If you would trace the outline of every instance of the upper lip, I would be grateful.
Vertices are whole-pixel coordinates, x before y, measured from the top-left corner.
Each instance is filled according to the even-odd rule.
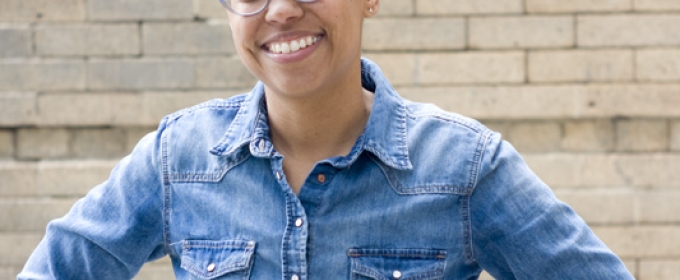
[[[320,32],[302,31],[290,31],[288,32],[278,33],[271,35],[261,42],[260,46],[267,46],[272,43],[279,42],[286,42],[291,41],[294,39],[299,39],[304,38],[308,36],[312,36],[315,37],[324,34]]]

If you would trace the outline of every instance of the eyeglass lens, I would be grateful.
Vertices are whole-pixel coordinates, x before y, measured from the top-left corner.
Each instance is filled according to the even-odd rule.
[[[228,9],[238,14],[245,15],[253,15],[263,10],[268,4],[271,0],[220,0],[221,3]],[[308,3],[315,2],[319,0],[296,0],[297,2]]]
[[[257,12],[263,8],[267,4],[267,0],[224,0],[223,2],[236,13],[245,14],[249,14]]]

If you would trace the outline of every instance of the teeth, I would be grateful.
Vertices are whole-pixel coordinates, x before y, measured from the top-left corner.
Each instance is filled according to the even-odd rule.
[[[269,51],[273,53],[280,54],[286,54],[298,51],[314,44],[319,40],[319,37],[309,36],[298,40],[294,40],[289,42],[273,43],[268,46]]]

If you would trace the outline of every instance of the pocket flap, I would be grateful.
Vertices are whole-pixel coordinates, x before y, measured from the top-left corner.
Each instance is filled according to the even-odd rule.
[[[440,279],[443,275],[446,256],[446,250],[428,249],[349,249],[348,254],[351,259],[351,264],[352,274],[379,280],[398,279],[402,280],[417,279],[421,280],[434,279]]]
[[[245,270],[250,268],[252,261],[256,241],[240,240],[182,240],[181,267],[184,269],[197,276],[207,279],[212,279],[226,274],[232,272]]]

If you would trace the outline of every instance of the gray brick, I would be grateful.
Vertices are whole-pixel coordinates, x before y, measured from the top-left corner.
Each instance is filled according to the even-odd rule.
[[[13,157],[14,153],[14,134],[12,131],[8,130],[4,130],[0,129],[0,160],[9,158]]]
[[[16,265],[18,266],[8,267],[0,267],[0,279],[15,279],[18,273],[22,270],[22,266]]]
[[[36,101],[37,97],[36,93],[24,92],[0,92],[0,126],[17,126],[35,124],[37,115],[36,108]]]
[[[139,274],[135,276],[134,280],[155,280],[174,279],[175,277],[172,266],[168,261],[167,263],[168,258],[167,257],[153,263],[147,264],[140,270]]]
[[[0,161],[0,197],[11,196],[19,196],[32,195],[36,194],[38,177],[38,174],[34,163],[29,163],[9,161]]]
[[[117,161],[87,160],[68,160],[62,161],[19,162],[11,161],[0,161],[0,197],[70,197],[77,198],[82,196],[95,186],[106,180]]]
[[[0,3],[0,21],[82,21],[85,19],[84,4],[84,0],[62,0],[58,1],[48,0],[2,0]]]
[[[489,274],[487,273],[489,272],[483,271],[482,271],[478,279],[479,280],[492,280],[496,279],[494,278]]]
[[[45,229],[48,222],[51,220],[66,214],[76,200],[77,199],[52,199],[48,198],[42,199],[30,199],[13,199],[9,200],[5,199],[0,200],[0,231],[40,231]]]
[[[195,65],[192,60],[184,59],[125,59],[123,60],[97,60],[91,61],[88,65],[88,88],[97,90],[130,89],[169,89],[190,88],[194,85]]]
[[[153,127],[149,126],[150,127],[128,127],[124,130],[126,130],[126,134],[125,147],[126,153],[130,153],[142,138],[148,134],[155,131],[157,127]]]
[[[491,120],[536,119],[549,119],[570,118],[578,116],[578,107],[581,95],[584,88],[568,86],[478,86],[474,87],[440,87],[418,88],[402,88],[398,90],[402,96],[415,101],[435,103],[445,110],[455,112],[478,119]]]
[[[507,137],[509,142],[511,142],[519,152],[545,152],[556,151],[560,149],[561,131],[560,123],[555,122],[522,122],[511,126]]]
[[[510,86],[461,86],[439,87],[402,87],[398,88],[399,93],[406,98],[416,101],[435,103],[446,110],[456,112],[479,119],[492,120],[583,118],[590,119],[624,117],[655,118],[680,118],[680,97],[677,93],[680,89],[677,85],[647,85],[625,84],[617,85],[595,84],[592,85],[558,85],[554,86],[542,85]],[[404,77],[409,77],[408,73],[404,72]]]
[[[557,197],[571,206],[589,225],[598,224],[629,224],[634,222],[634,201],[636,196],[632,190],[608,190],[602,191],[588,190],[568,191],[556,191]]]
[[[680,269],[680,260],[674,259],[664,260],[645,259],[641,260],[639,265],[640,269],[639,276],[638,280],[672,280],[677,278],[677,274]]]
[[[465,21],[461,18],[374,18],[365,21],[362,42],[362,49],[367,50],[434,50],[461,49],[465,47]]]
[[[680,201],[680,191],[676,190],[648,190],[638,195],[639,199],[640,218],[640,222],[645,223],[675,223],[680,222],[680,204],[677,202]]]
[[[131,0],[120,0],[116,1],[102,0],[88,0],[88,14],[90,20],[162,20],[181,19],[188,20],[193,17],[193,12],[192,1],[180,0],[147,0],[143,1]]]
[[[435,15],[458,14],[493,14],[506,13],[515,14],[522,13],[524,9],[522,0],[508,0],[504,1],[488,0],[416,0],[416,14],[421,15]],[[390,4],[388,3],[383,3],[383,5]]]
[[[189,107],[208,100],[219,98],[227,98],[244,92],[246,90],[219,90],[221,91],[207,92],[149,92],[144,94],[142,106],[145,123],[149,125],[157,125],[160,120],[165,116],[181,109]]]
[[[27,128],[25,129],[19,129],[17,133],[17,158],[22,159],[45,159],[64,158],[69,155],[69,151],[70,133],[65,129]]]
[[[82,61],[68,60],[51,60],[47,61],[31,60],[0,60],[0,90],[41,90],[46,91],[55,90],[75,90],[84,88],[85,78],[84,64]]]
[[[36,28],[36,42],[38,55],[80,55],[84,56],[97,55],[133,55],[140,54],[139,29],[137,24],[63,24],[59,25],[42,25]]]
[[[143,30],[144,54],[230,54],[235,52],[234,45],[229,25],[225,23],[148,23],[143,25]]]
[[[478,49],[519,48],[547,48],[566,47],[574,45],[574,19],[570,16],[515,16],[511,17],[474,17],[469,20],[469,44],[471,48]]]
[[[645,81],[680,81],[680,49],[673,49],[669,50],[639,50],[636,57],[637,75],[638,80]]]
[[[255,78],[241,62],[239,58],[235,56],[233,57],[201,57],[196,60],[196,85],[200,88],[250,88],[255,85],[257,80]]]
[[[614,131],[615,131],[613,123],[609,120],[576,120],[574,121],[569,121],[564,124],[564,135],[562,141],[562,146],[564,150],[578,152],[582,151],[591,152],[605,152],[613,150],[615,140]]]
[[[363,56],[378,64],[383,72],[384,75],[393,86],[412,85],[416,84],[417,80],[416,70],[417,56],[411,53],[365,53]]]
[[[673,154],[652,154],[648,155],[644,154],[639,156],[628,155],[617,158],[614,165],[607,168],[615,168],[618,176],[630,185],[639,187],[670,188],[676,188],[680,187],[680,174],[676,171],[680,169],[680,156]]]
[[[634,73],[633,66],[633,52],[626,50],[575,50],[563,51],[533,51],[529,53],[529,78],[530,82],[591,82],[632,81]]]
[[[140,94],[126,93],[99,93],[95,94],[43,94],[38,97],[37,105],[39,113],[38,120],[39,125],[54,126],[92,126],[115,125],[134,125],[144,122],[141,118],[142,106]],[[152,124],[158,124],[157,120]]]
[[[28,25],[23,25],[13,24],[15,25],[0,24],[0,38],[2,38],[2,42],[0,45],[0,57],[20,57],[32,55],[32,46],[31,31]]]
[[[533,13],[564,13],[587,12],[622,12],[631,10],[631,0],[601,0],[597,1],[585,0],[526,0],[526,7],[528,12]]]
[[[670,145],[672,151],[680,151],[680,121],[673,121],[671,124],[671,141]]]
[[[581,178],[582,158],[573,156],[550,154],[525,154],[524,158],[533,171],[548,185],[553,188],[578,187],[584,187],[585,184]]]
[[[648,226],[622,226],[600,227],[592,227],[595,232],[619,257],[626,258],[644,258],[648,257],[652,258],[667,257],[677,258],[680,254],[680,229],[676,226],[659,226],[652,225]]]
[[[629,14],[625,15],[586,15],[578,17],[577,46],[614,46],[618,47],[625,46],[667,46],[680,44],[680,29],[675,27],[680,25],[680,15],[674,14]]]
[[[485,126],[491,130],[501,134],[501,137],[505,140],[507,139],[505,139],[509,133],[510,130],[513,122],[512,121],[492,120],[481,120],[481,121]]]
[[[22,266],[26,261],[34,249],[38,244],[42,238],[42,234],[34,233],[20,233],[4,232],[0,234],[0,242],[3,246],[3,254],[0,254],[0,266]],[[14,277],[10,278],[1,278],[4,279],[13,279]]]
[[[633,4],[636,11],[659,11],[666,12],[674,10],[680,10],[680,2],[676,0],[633,0]],[[660,278],[655,278],[658,279]]]
[[[126,130],[115,128],[92,128],[90,129],[78,129],[73,131],[71,148],[73,157],[78,158],[106,158],[104,159],[121,158],[127,154],[126,145],[127,139]]]
[[[47,197],[70,197],[79,198],[86,194],[89,190],[103,182],[108,178],[111,171],[118,161],[91,160],[81,161],[67,160],[69,161],[50,161],[37,163],[33,166],[37,171],[37,178],[34,196]]]
[[[472,52],[468,53],[435,53],[421,54],[418,56],[419,64],[417,69],[419,77],[420,84],[467,84],[490,83],[522,83],[525,77],[524,64],[525,56],[523,52]]]
[[[228,11],[221,5],[219,1],[207,0],[193,0],[194,14],[200,18],[207,18],[228,19]]]
[[[680,173],[676,171],[680,166],[680,156],[673,154],[647,153],[633,154],[604,155],[600,154],[554,154],[526,154],[525,158],[534,171],[547,183],[554,187],[589,187],[600,188],[623,187],[658,188],[680,188]]]
[[[646,152],[667,151],[669,147],[669,141],[668,136],[669,134],[667,121],[663,120],[634,120],[620,120],[616,122],[617,143],[616,147],[618,152],[619,151]]]
[[[410,0],[392,0],[388,2],[382,2],[377,13],[377,17],[388,16],[409,16],[414,14],[414,1]]]
[[[675,118],[680,117],[680,106],[680,95],[676,94],[680,91],[680,88],[676,85],[646,85],[624,84],[625,85],[597,86],[588,86],[583,93],[579,108],[580,115],[591,117],[631,117],[654,118]]]

